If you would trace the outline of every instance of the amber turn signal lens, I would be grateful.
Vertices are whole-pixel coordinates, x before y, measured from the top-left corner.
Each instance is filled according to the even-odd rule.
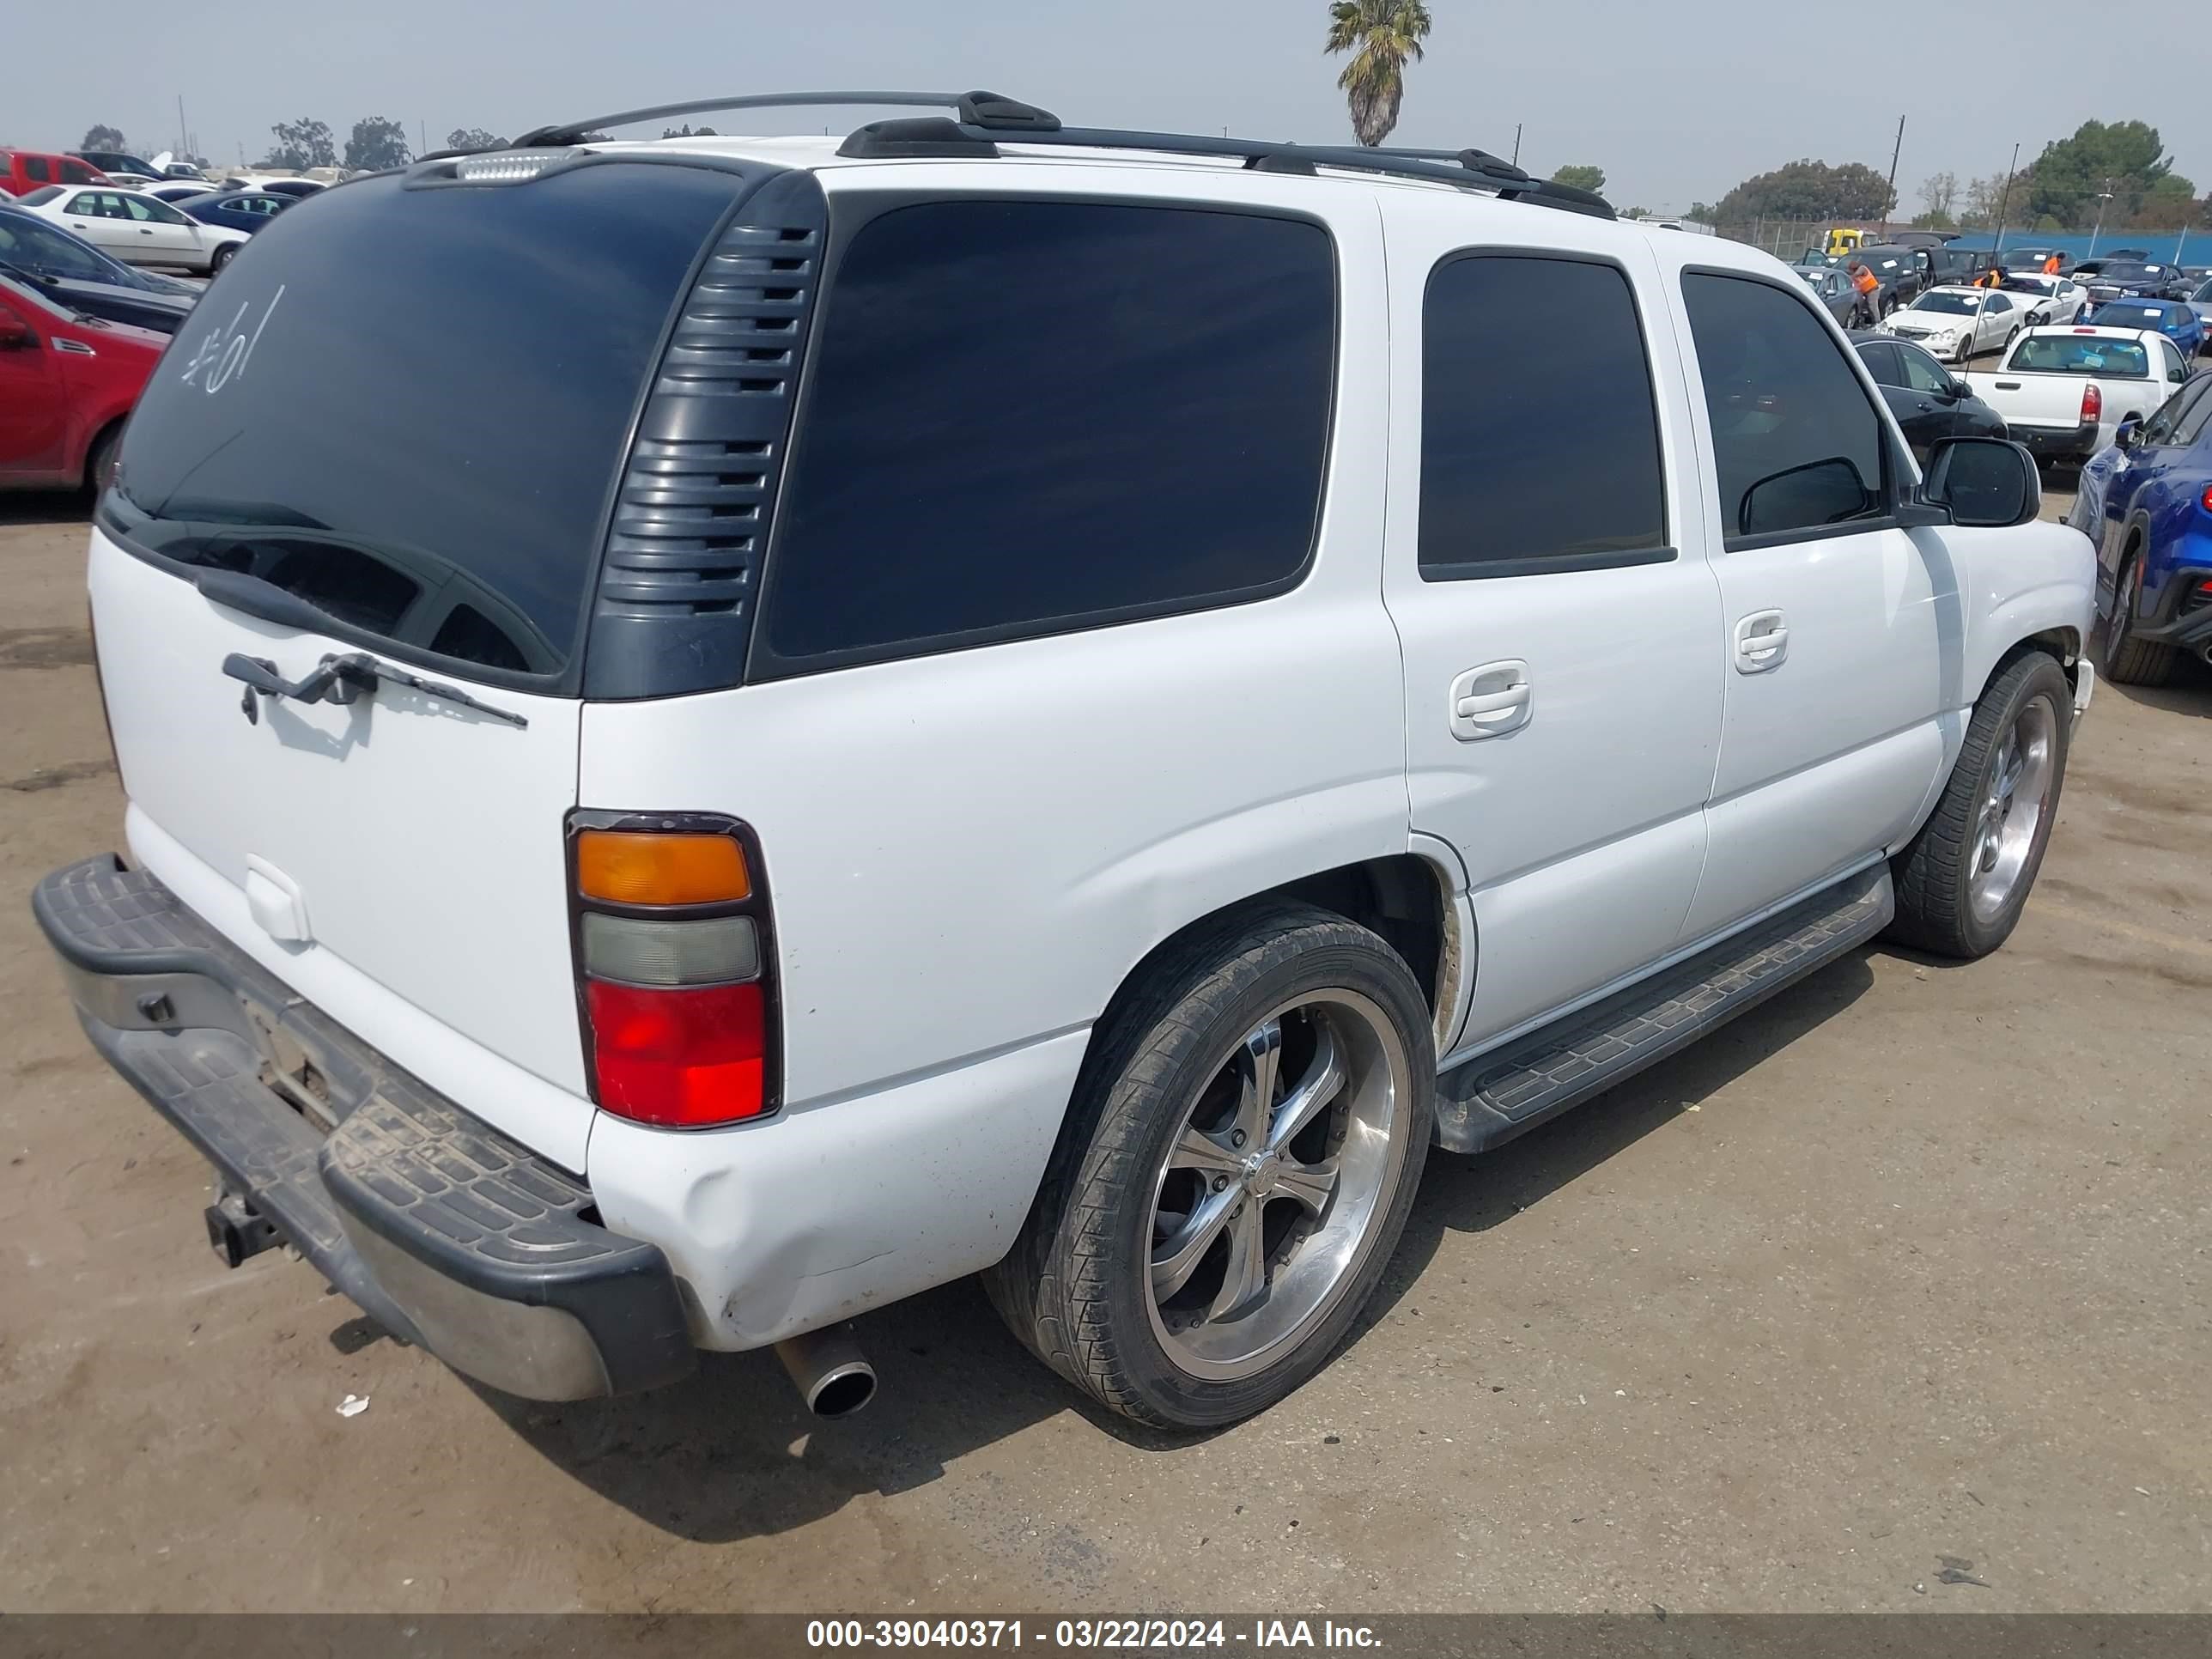
[[[587,899],[635,905],[683,905],[738,901],[748,897],[752,889],[743,849],[736,841],[726,836],[585,830],[579,835],[576,853],[576,878],[580,894]]]

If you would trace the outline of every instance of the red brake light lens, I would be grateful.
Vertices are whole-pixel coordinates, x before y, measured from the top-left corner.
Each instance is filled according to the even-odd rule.
[[[756,982],[691,990],[647,989],[602,981],[586,980],[601,1107],[636,1121],[679,1128],[719,1124],[760,1115],[765,1109],[766,1021],[763,988]]]
[[[2101,420],[2102,399],[2100,388],[2092,382],[2084,387],[2081,404],[2079,421],[2084,424]]]
[[[2208,485],[2200,497],[2200,506],[2203,511],[2212,514],[2212,485]],[[2212,580],[2201,584],[2199,591],[2212,593]]]

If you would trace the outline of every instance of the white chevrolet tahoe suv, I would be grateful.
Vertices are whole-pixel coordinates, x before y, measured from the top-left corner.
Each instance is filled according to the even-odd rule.
[[[874,1386],[845,1321],[899,1297],[978,1273],[1022,1342],[1099,1401],[1152,1425],[1219,1425],[1281,1398],[1343,1342],[1386,1268],[1431,1151],[1475,1155],[1588,1098],[1877,934],[1960,957],[1994,950],[2014,927],[2051,833],[2073,720],[2091,693],[2092,549],[2076,530],[2041,522],[2033,465],[2002,441],[1948,441],[1921,474],[1848,341],[1787,268],[1744,246],[1650,230],[1482,155],[1323,149],[1064,128],[1044,111],[974,94],[837,138],[605,143],[585,124],[346,184],[286,212],[216,283],[147,387],[92,534],[88,584],[129,846],[49,876],[33,898],[93,1043],[216,1167],[209,1234],[232,1262],[283,1243],[394,1333],[501,1390],[558,1400],[666,1383],[707,1351],[776,1346],[819,1412],[851,1410]]]

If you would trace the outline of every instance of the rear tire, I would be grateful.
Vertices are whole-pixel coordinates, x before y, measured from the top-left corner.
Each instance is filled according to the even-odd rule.
[[[113,479],[122,428],[118,422],[102,431],[95,439],[88,453],[84,484],[87,490],[96,497],[106,489]]]
[[[228,264],[235,253],[237,244],[225,244],[214,250],[210,257],[210,277],[220,273]]]
[[[1224,1426],[1273,1405],[1311,1376],[1341,1344],[1378,1282],[1405,1227],[1433,1128],[1434,1060],[1428,1007],[1406,963],[1369,929],[1310,906],[1272,902],[1231,913],[1164,952],[1123,994],[1097,1032],[1037,1198],[1011,1253],[983,1276],[988,1295],[1018,1339],[1068,1381],[1122,1415],[1158,1428]]]
[[[2072,690],[2058,662],[2045,652],[2033,651],[2017,659],[1986,688],[1975,709],[1954,770],[1930,817],[1893,863],[1897,908],[1889,936],[1905,945],[1962,959],[1976,959],[1999,948],[2017,923],[2046,849],[2062,790],[2072,718]]]
[[[2100,671],[2115,683],[2153,686],[2166,684],[2171,677],[2178,657],[2172,645],[2139,640],[2132,635],[2141,601],[2141,558],[2132,552],[2126,556],[2116,580],[2112,614],[2106,622]]]

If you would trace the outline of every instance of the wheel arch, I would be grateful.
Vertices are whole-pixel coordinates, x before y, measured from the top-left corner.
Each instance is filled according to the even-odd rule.
[[[1156,941],[1123,975],[1092,1029],[1093,1047],[1158,963],[1195,933],[1217,928],[1229,917],[1278,902],[1304,902],[1370,928],[1403,957],[1429,1006],[1437,1054],[1445,1052],[1464,1012],[1476,955],[1473,919],[1462,874],[1447,848],[1419,837],[1420,848],[1336,866],[1261,889],[1188,921]]]

